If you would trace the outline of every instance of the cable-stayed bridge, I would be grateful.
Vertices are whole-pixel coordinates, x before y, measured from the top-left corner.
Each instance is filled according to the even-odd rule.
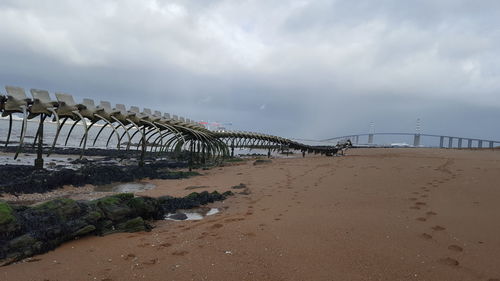
[[[372,132],[368,133],[346,135],[320,140],[320,142],[329,143],[340,141],[348,139],[355,145],[365,145],[369,146],[384,145],[390,145],[390,143],[381,144],[377,142],[377,138],[390,139],[394,140],[403,138],[410,141],[407,146],[420,147],[429,147],[452,148],[493,148],[496,146],[500,145],[500,140],[485,139],[479,138],[459,136],[432,134],[427,134],[418,132],[414,133],[396,132],[384,132],[378,133]],[[429,143],[435,143],[435,145],[429,145]],[[400,145],[401,143],[396,144]]]

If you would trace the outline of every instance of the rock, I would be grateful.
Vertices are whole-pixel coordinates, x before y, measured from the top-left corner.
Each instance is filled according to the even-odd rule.
[[[122,220],[126,218],[132,214],[132,209],[127,206],[128,205],[123,204],[123,199],[127,197],[119,195],[115,195],[102,198],[96,200],[95,204],[103,213],[105,217],[113,221],[118,221]],[[133,197],[133,194],[130,195]]]
[[[239,183],[241,184],[230,187],[233,189],[241,189],[246,188],[246,185],[243,183]]]
[[[18,231],[19,229],[19,225],[14,215],[14,210],[7,203],[3,202],[0,201],[0,239],[9,237],[12,233]]]
[[[83,218],[86,222],[90,224],[94,224],[100,220],[103,216],[103,215],[100,211],[94,210],[96,211],[91,211],[86,215]]]
[[[78,204],[74,200],[66,198],[55,199],[36,206],[33,208],[41,211],[50,212],[59,216],[64,219],[70,218],[80,213],[80,208]]]
[[[32,255],[46,252],[53,249],[62,243],[77,237],[91,234],[104,235],[119,232],[147,231],[152,228],[144,219],[163,219],[165,213],[172,213],[179,209],[188,209],[219,200],[223,200],[232,193],[228,192],[221,194],[215,191],[211,193],[205,191],[200,193],[194,192],[183,198],[177,198],[165,196],[159,198],[137,197],[129,193],[118,194],[91,201],[76,201],[64,198],[57,199],[34,206],[12,206],[4,202],[0,202],[0,265],[13,262]],[[188,217],[184,214],[176,214],[171,218],[183,220]]]
[[[116,230],[120,232],[129,232],[146,231],[146,225],[144,221],[141,217],[137,217],[135,218],[127,221],[123,223],[117,225]]]
[[[36,242],[36,240],[29,234],[25,234],[10,241],[8,247],[12,249],[22,249],[28,247],[32,247],[30,246]]]
[[[105,235],[110,234],[115,232],[115,228],[112,220],[101,220],[97,225],[97,227],[99,235]]]
[[[31,247],[36,244],[37,244],[38,247],[38,241],[29,234],[25,234],[10,241],[7,246],[8,252],[9,252],[8,257],[13,258],[20,259],[27,256],[32,256],[30,255],[36,254],[36,250]]]
[[[235,194],[231,191],[227,191],[222,194],[224,198],[231,196],[232,196]]]
[[[140,216],[145,219],[153,218],[156,219],[161,219],[160,207],[157,199],[146,197],[135,197],[127,202],[127,206],[129,206],[135,214]]]
[[[148,164],[143,167],[133,166],[124,166],[116,164],[86,160],[76,160],[72,162],[82,165],[80,169],[76,170],[65,168],[58,170],[35,170],[32,166],[12,165],[3,165],[0,171],[0,176],[3,180],[0,184],[0,193],[42,193],[67,185],[82,186],[86,184],[102,185],[114,182],[127,182],[145,178],[158,179],[177,179],[191,177],[200,174],[196,172],[170,171],[167,168],[175,168],[184,167],[188,164],[182,162],[158,161]]]
[[[168,218],[174,220],[185,220],[187,219],[187,215],[183,213],[174,213],[176,214],[169,215]]]
[[[82,228],[81,228],[71,235],[74,236],[82,236],[90,233],[96,230],[96,227],[93,225],[88,225]]]

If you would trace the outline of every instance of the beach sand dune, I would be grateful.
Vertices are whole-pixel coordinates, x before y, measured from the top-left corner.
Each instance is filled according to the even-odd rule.
[[[54,251],[28,259],[24,262],[0,268],[0,280],[257,280],[480,280],[489,281],[500,280],[500,151],[483,150],[399,149],[352,149],[346,157],[327,157],[313,156],[291,159],[273,159],[272,163],[255,165],[251,162],[205,171],[202,176],[181,180],[153,181],[158,187],[142,193],[149,196],[171,195],[180,196],[194,191],[213,190],[224,191],[242,183],[248,188],[232,189],[237,195],[211,206],[220,208],[221,212],[199,221],[157,221],[152,232],[116,234],[103,237],[88,237],[66,243]]]

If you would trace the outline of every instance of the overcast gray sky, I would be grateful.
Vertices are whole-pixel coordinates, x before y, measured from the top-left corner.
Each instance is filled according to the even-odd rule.
[[[0,0],[0,86],[13,85],[72,93],[78,101],[87,97],[160,110],[200,120],[233,122],[231,129],[258,131],[287,137],[320,139],[340,135],[367,132],[373,120],[376,131],[414,131],[416,118],[421,118],[424,132],[500,139],[500,1],[423,0],[419,1],[386,0],[306,1],[205,1],[119,0],[44,1]]]

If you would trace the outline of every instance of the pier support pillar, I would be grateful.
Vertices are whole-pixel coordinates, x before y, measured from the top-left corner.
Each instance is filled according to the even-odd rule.
[[[207,144],[203,143],[202,148],[202,164],[205,164],[206,162],[206,145]]]
[[[359,135],[356,135],[355,138],[355,144],[358,144],[359,142]]]
[[[140,157],[138,165],[141,167],[143,167],[145,163],[144,161],[146,149],[146,137],[145,139],[146,131],[145,126],[143,126],[142,130],[143,130],[142,134],[141,143],[141,150]]]
[[[34,162],[34,168],[38,170],[42,170],[44,165],[44,162],[42,154],[43,154],[43,136],[44,122],[46,115],[41,113],[40,117],[40,121],[39,126],[37,133],[38,142],[37,151],[37,157]]]
[[[193,155],[195,148],[194,143],[192,140],[190,144],[189,154],[189,158],[188,163],[189,167],[189,171],[192,171],[193,165]]]
[[[461,138],[459,138],[458,141],[458,147],[459,149],[462,148],[462,143],[463,139]]]
[[[369,134],[368,139],[368,144],[373,144],[374,135],[373,134]]]
[[[443,148],[444,146],[444,136],[441,136],[440,139],[440,146],[438,147]]]
[[[482,140],[478,140],[478,148],[482,148],[483,146],[483,141]]]
[[[420,145],[420,136],[421,138],[420,134],[415,134],[414,137],[414,141],[413,146],[415,147],[419,147]]]
[[[449,138],[448,148],[452,148],[453,146],[453,139],[454,138],[450,137]]]
[[[468,148],[472,148],[472,139],[468,139]]]
[[[234,157],[234,141],[233,139],[231,146],[231,157]]]
[[[489,148],[493,148],[492,149],[494,148],[494,143],[495,142],[491,141],[489,143]]]

